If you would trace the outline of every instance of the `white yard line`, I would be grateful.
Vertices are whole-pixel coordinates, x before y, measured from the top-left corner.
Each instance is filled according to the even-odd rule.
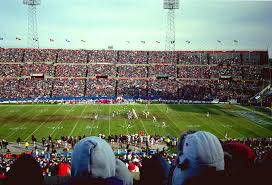
[[[16,130],[11,133],[11,134],[4,138],[5,139],[6,139],[18,132],[18,130]],[[38,116],[38,115],[42,113],[41,111],[40,113],[36,114],[34,114],[33,117],[32,115],[30,120],[34,120],[32,119]],[[37,107],[36,109],[35,107],[31,109],[23,114],[21,115],[24,115],[30,111],[32,111],[34,108],[34,110],[37,109],[39,108]],[[26,122],[23,124],[19,126],[23,128],[26,124],[27,123],[29,122]],[[19,120],[21,119],[19,118],[23,116],[21,116],[17,119],[16,120],[16,121]]]
[[[24,115],[32,110],[33,110],[37,109],[35,108],[36,107],[32,108],[29,110],[28,110],[24,113],[19,116],[20,117]],[[11,115],[15,113],[18,114],[20,113],[18,112],[7,112],[9,113],[5,114],[5,117],[7,115]],[[6,124],[2,124],[1,123],[0,128],[5,125]],[[20,119],[15,119],[16,121]]]
[[[0,111],[1,112],[5,111],[11,107],[12,106],[9,106]]]
[[[52,135],[57,129],[60,125],[65,119],[73,108],[73,106],[70,107],[72,108],[68,111],[67,112],[65,116],[58,124],[49,135],[49,136],[53,136]]]
[[[169,117],[167,113],[163,115],[166,115],[167,119],[171,121],[169,122],[172,122],[174,126],[175,124],[175,126],[178,130],[178,131],[174,129],[173,129],[179,136],[180,134],[180,129],[173,120]],[[163,111],[156,106],[155,105],[156,109],[158,109],[160,112],[165,113]]]
[[[73,136],[72,135],[76,127],[81,119],[83,114],[85,111],[87,107],[87,105],[85,105],[84,109],[80,115],[79,119],[78,119],[70,133],[69,136]]]
[[[261,128],[265,130],[270,134],[272,134],[272,131],[266,128],[261,126],[258,124],[250,120],[250,121],[255,124],[253,125],[257,125],[256,126]],[[260,113],[258,112],[257,112],[248,108],[238,105],[236,105],[236,106],[245,110],[247,110],[256,114]],[[250,129],[249,129],[249,130],[253,131]]]
[[[49,120],[50,116],[47,117],[49,118],[45,119],[47,120],[43,122],[28,136],[27,136],[25,140],[29,139],[33,134],[37,131]],[[62,106],[63,108],[63,105],[62,105],[52,114],[54,115],[59,111]]]
[[[146,129],[146,127],[145,127],[143,122],[141,118],[139,118],[140,121],[145,131],[145,134],[149,135]],[[133,105],[132,105],[133,107],[135,106]]]
[[[160,129],[158,128],[156,128],[157,132],[157,134],[160,133]],[[163,128],[164,132],[164,133],[168,133],[165,128],[164,130]],[[154,116],[151,111],[149,111],[151,115],[153,117]],[[149,108],[147,104],[146,105],[147,109],[149,110]],[[158,124],[158,121],[154,122],[156,123],[157,122]],[[173,128],[171,127],[170,127],[171,129]],[[168,135],[170,135],[169,133]]]

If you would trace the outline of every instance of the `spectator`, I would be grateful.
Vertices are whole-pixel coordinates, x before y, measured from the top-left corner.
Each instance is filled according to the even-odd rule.
[[[144,159],[143,162],[142,167],[140,171],[140,177],[141,185],[148,185],[152,184],[161,185],[167,185],[168,181],[169,170],[169,166],[165,159],[160,155],[159,154],[155,154],[151,159]]]
[[[67,161],[63,161],[59,164],[58,171],[58,176],[70,176],[71,172],[70,169],[70,165]]]
[[[230,143],[225,143],[223,146],[224,151],[230,154],[230,158],[226,164],[225,165],[225,170],[230,174],[237,174],[241,173],[245,171],[253,168],[255,162],[256,156],[253,150],[246,145],[238,142],[228,142]]]
[[[210,133],[202,131],[195,132],[187,133],[181,136],[179,146],[178,144],[178,149],[177,164],[171,172],[170,179],[173,185],[179,184],[180,185],[185,184],[186,180],[187,180],[194,176],[199,176],[206,171],[210,169],[215,172],[224,170],[224,154],[223,149],[217,137]]]
[[[122,181],[117,184],[131,184],[132,181],[130,176],[126,176],[116,177],[116,171],[120,172],[121,166],[116,167],[117,163],[113,152],[109,144],[100,138],[96,137],[89,137],[83,139],[78,143],[76,145],[72,157],[72,165],[71,172],[74,179],[85,179],[89,177],[90,179],[99,178],[111,181],[114,179],[115,182]],[[117,173],[121,175],[128,173]]]
[[[29,184],[42,185],[43,183],[43,178],[42,171],[39,165],[31,156],[26,154],[22,154],[11,166],[10,170],[8,172],[6,182],[7,185]]]
[[[28,150],[29,145],[30,144],[26,141],[24,145],[27,150]]]

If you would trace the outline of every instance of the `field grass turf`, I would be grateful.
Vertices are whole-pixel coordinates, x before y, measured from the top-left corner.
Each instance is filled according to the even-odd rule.
[[[226,132],[228,137],[233,138],[258,137],[272,137],[272,120],[271,116],[262,112],[258,112],[254,108],[235,105],[202,105],[184,104],[180,105],[172,104],[150,104],[146,105],[140,104],[118,105],[104,105],[100,104],[94,105],[56,105],[39,104],[35,105],[0,105],[0,139],[5,139],[9,141],[14,141],[19,137],[23,140],[30,140],[33,133],[39,139],[50,135],[54,138],[59,138],[63,135],[81,136],[98,135],[100,132],[106,135],[113,134],[134,134],[143,131],[147,134],[172,135],[179,136],[182,131],[189,130],[203,130],[211,132],[220,138],[225,138]],[[133,118],[131,128],[127,128],[127,111],[134,109],[140,119]],[[150,113],[148,119],[142,114],[146,108]],[[121,113],[112,117],[113,111]],[[153,123],[153,116],[157,118],[157,122]],[[97,113],[99,118],[96,121],[94,118]],[[161,122],[165,122],[166,126],[164,129]],[[207,112],[211,115],[207,118]]]

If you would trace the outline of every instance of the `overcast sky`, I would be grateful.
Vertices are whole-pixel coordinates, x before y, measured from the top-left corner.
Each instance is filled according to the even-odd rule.
[[[113,45],[114,49],[147,50],[163,50],[165,37],[167,11],[162,8],[162,0],[42,0],[42,4],[38,8],[38,14],[40,45],[41,48],[67,48],[106,49],[109,45]],[[193,0],[184,0],[180,2],[180,9],[176,11],[176,50],[221,49],[264,49],[269,48],[271,58],[272,54],[272,1],[259,1]],[[27,6],[23,5],[22,0],[0,0],[0,37],[4,38],[0,43],[0,47],[27,47]],[[23,41],[16,41],[14,37],[20,37]],[[56,42],[49,42],[49,38],[53,38]],[[185,40],[190,40],[192,44],[187,44]],[[70,40],[70,44],[65,41],[66,38]],[[234,43],[233,40],[238,40],[238,43]],[[86,43],[81,43],[82,38]],[[142,39],[146,44],[141,44]],[[216,43],[220,39],[222,43]],[[155,42],[160,40],[160,44]],[[126,41],[130,41],[129,45]]]

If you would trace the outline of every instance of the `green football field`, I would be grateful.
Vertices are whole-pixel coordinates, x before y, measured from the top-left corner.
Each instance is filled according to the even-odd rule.
[[[107,135],[112,134],[135,134],[142,131],[150,135],[156,134],[165,136],[170,135],[179,136],[182,131],[189,130],[203,130],[211,132],[220,138],[225,138],[226,135],[231,138],[258,137],[263,137],[272,136],[272,120],[271,115],[261,112],[256,111],[254,108],[235,105],[202,105],[184,104],[180,105],[168,104],[150,104],[146,105],[142,104],[116,105],[104,105],[100,104],[94,105],[58,105],[38,104],[34,105],[0,105],[0,139],[5,139],[9,141],[14,141],[19,137],[23,140],[30,140],[33,134],[39,139],[50,135],[56,139],[63,135],[82,136],[97,135],[100,133]],[[128,124],[127,113],[130,109],[138,116],[138,120],[134,115],[131,123],[131,127],[128,128]],[[150,113],[148,117],[142,113],[147,110]],[[153,121],[153,116],[156,117],[156,122]],[[167,125],[163,128],[163,122]],[[113,111],[116,113],[113,117]],[[209,111],[209,116],[206,115]]]

